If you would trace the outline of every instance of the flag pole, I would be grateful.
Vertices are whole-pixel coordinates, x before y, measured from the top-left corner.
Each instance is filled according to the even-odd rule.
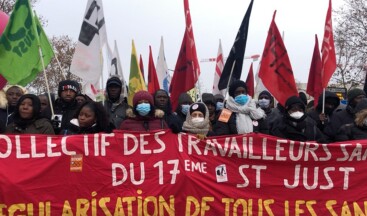
[[[64,80],[66,80],[66,77],[64,73],[63,74],[63,70],[57,56],[57,54],[54,55],[54,56],[60,69],[61,74]]]
[[[226,98],[227,98],[228,89],[231,81],[233,72],[236,62],[236,60],[234,60],[231,70],[230,75],[228,80],[225,94]]]
[[[36,34],[35,35],[38,45],[39,54],[43,70],[43,72],[45,80],[47,91],[49,101],[51,112],[51,119],[53,119],[55,114],[54,115],[54,111],[53,104],[51,98],[50,89],[49,85],[48,80],[45,69],[45,64],[44,62],[42,49],[40,43],[40,41],[38,33],[36,26],[37,25],[33,25],[33,26],[35,29]],[[34,22],[34,18],[36,17],[36,13],[37,12],[33,11],[34,13],[32,19],[33,19],[32,21]]]

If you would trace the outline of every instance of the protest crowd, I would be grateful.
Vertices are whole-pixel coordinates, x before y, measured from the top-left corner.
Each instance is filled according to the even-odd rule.
[[[230,86],[228,92],[229,97],[225,100],[222,95],[214,95],[210,93],[204,93],[196,102],[185,92],[180,94],[177,107],[172,107],[171,100],[168,93],[164,90],[160,89],[153,95],[146,91],[138,91],[133,97],[132,107],[128,105],[127,99],[123,97],[122,81],[116,77],[110,77],[106,84],[106,98],[104,102],[95,102],[85,95],[81,94],[79,83],[73,80],[64,80],[59,83],[57,99],[49,100],[47,95],[40,95],[28,94],[26,88],[16,85],[8,86],[1,91],[0,130],[2,134],[54,134],[63,135],[101,133],[109,133],[115,130],[123,130],[147,132],[151,131],[169,129],[174,133],[184,132],[196,135],[200,140],[212,136],[260,133],[293,140],[304,141],[315,141],[323,143],[363,139],[367,139],[367,104],[366,93],[360,88],[351,89],[347,94],[348,101],[346,105],[342,104],[339,98],[334,92],[325,91],[325,101],[322,94],[318,99],[317,107],[313,107],[314,101],[309,102],[301,95],[288,97],[284,107],[279,102],[276,106],[274,98],[267,90],[262,91],[256,99],[249,96],[246,82],[239,80],[234,81]],[[78,100],[76,96],[82,96],[83,100]],[[51,106],[55,117],[52,118]]]

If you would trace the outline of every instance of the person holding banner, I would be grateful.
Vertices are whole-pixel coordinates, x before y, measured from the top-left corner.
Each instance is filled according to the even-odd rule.
[[[200,102],[196,102],[196,103],[191,104],[185,121],[183,124],[183,131],[186,132],[194,134],[198,137],[196,138],[202,139],[206,138],[206,137],[214,135],[214,133],[210,131],[210,128],[209,111],[207,107],[204,103]]]
[[[347,124],[343,125],[337,133],[336,138],[335,136],[335,141],[359,140],[366,139],[367,139],[367,98],[363,98],[357,105],[355,109],[356,112],[354,122],[350,124]]]
[[[21,86],[15,85],[10,85],[12,86],[7,86],[2,90],[0,92],[0,133],[1,133],[5,132],[6,127],[12,122],[13,122],[13,114],[16,109],[16,105],[21,96],[25,94],[26,90]]]
[[[147,131],[145,132],[156,130],[164,129],[168,129],[167,125],[163,118],[164,117],[164,113],[162,110],[154,108],[154,100],[152,95],[148,91],[142,90],[134,94],[133,101],[133,109],[129,108],[126,113],[128,118],[122,122],[119,128],[120,130],[137,131]]]
[[[60,133],[64,135],[83,134],[89,134],[103,132],[108,133],[112,132],[112,124],[109,123],[105,109],[101,103],[93,101],[87,101],[79,107],[75,114],[73,119],[69,123],[66,128]]]
[[[268,133],[268,131],[264,130],[264,122],[263,120],[266,115],[264,111],[260,108],[256,107],[255,101],[247,93],[247,87],[245,82],[241,80],[236,80],[230,85],[228,93],[229,93],[229,97],[226,103],[226,108],[222,110],[220,114],[216,124],[214,128],[214,132],[216,135],[239,134],[245,134],[253,132]]]
[[[285,107],[285,111],[282,116],[278,117],[274,123],[273,127],[269,130],[271,135],[292,140],[303,141],[309,141],[326,142],[325,138],[321,131],[317,128],[316,124],[312,119],[308,118],[305,112],[305,105],[303,101],[299,97],[295,96],[291,96],[286,100]]]
[[[30,94],[26,94],[21,96],[16,105],[16,108],[14,112],[14,121],[7,126],[5,134],[48,134],[52,135],[55,134],[51,123],[49,120],[40,116],[41,104],[40,100],[36,95]]]

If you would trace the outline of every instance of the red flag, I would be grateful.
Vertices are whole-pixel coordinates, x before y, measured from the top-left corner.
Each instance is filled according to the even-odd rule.
[[[292,96],[298,96],[298,93],[293,74],[293,72],[289,58],[284,44],[279,31],[275,22],[276,11],[275,10],[273,17],[268,33],[263,53],[260,67],[259,72],[259,77],[262,81],[264,85],[274,97],[278,100],[280,104],[284,106],[287,99]]]
[[[142,55],[140,55],[139,66],[142,76],[142,77],[145,82],[144,72],[144,68],[143,64]]]
[[[320,53],[318,39],[316,34],[315,37],[315,45],[313,55],[309,72],[309,74],[306,92],[310,95],[314,97],[314,107],[316,107],[318,103],[318,99],[320,95],[321,95],[323,90],[322,85],[322,75],[321,73],[322,69],[322,65]]]
[[[148,92],[153,95],[156,91],[160,89],[158,78],[157,76],[155,67],[153,59],[152,54],[151,46],[149,46],[149,55],[148,72]]]
[[[329,81],[333,74],[336,69],[336,58],[334,42],[333,36],[333,32],[331,14],[331,10],[332,6],[331,4],[331,0],[329,0],[329,5],[326,18],[325,25],[324,36],[322,44],[321,53],[322,51],[322,87],[325,88],[327,87]]]
[[[178,98],[180,94],[194,88],[200,74],[200,69],[196,51],[192,25],[190,13],[188,0],[184,0],[184,5],[186,21],[186,27],[181,47],[178,58],[176,64],[170,87],[171,99],[173,107],[177,107],[178,102]]]
[[[253,64],[252,62],[249,70],[248,75],[246,80],[247,90],[248,95],[251,95],[249,96],[254,97],[254,79],[253,68]]]

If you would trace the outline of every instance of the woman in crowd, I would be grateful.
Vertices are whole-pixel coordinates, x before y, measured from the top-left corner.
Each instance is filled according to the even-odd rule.
[[[216,135],[239,134],[245,134],[255,132],[268,133],[268,131],[262,131],[262,128],[268,128],[263,125],[264,124],[262,119],[266,116],[264,111],[260,108],[257,108],[254,100],[247,93],[247,87],[244,81],[236,80],[231,84],[228,92],[230,96],[226,102],[226,109],[223,109],[220,114],[217,122],[214,128],[214,132]]]
[[[89,134],[102,132],[111,133],[112,129],[109,123],[106,112],[102,104],[97,102],[91,101],[87,101],[79,107],[73,119],[69,123],[65,129],[60,132],[64,135],[79,134]]]
[[[209,112],[207,107],[204,103],[198,102],[191,104],[189,109],[189,113],[187,114],[185,122],[183,124],[183,131],[188,133],[195,134],[199,139],[203,139],[208,136],[214,135],[214,133],[209,131],[210,127]]]
[[[119,129],[123,130],[138,131],[149,131],[161,129],[167,129],[168,127],[164,119],[163,120],[164,114],[162,110],[154,108],[154,101],[153,97],[149,92],[145,91],[140,91],[134,94],[133,101],[133,109],[129,108],[126,113],[129,119],[124,120],[120,125]]]
[[[7,126],[6,131],[7,134],[54,134],[53,128],[49,120],[45,118],[40,117],[40,110],[41,104],[39,99],[36,95],[30,94],[26,94],[21,96],[16,105],[14,113],[14,121]]]

